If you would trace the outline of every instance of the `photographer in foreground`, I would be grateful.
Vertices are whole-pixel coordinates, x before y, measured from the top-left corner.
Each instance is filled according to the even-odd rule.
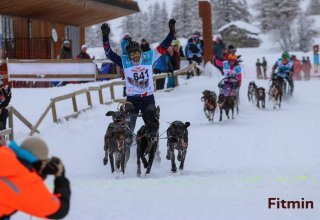
[[[11,215],[18,211],[21,211],[36,217],[54,219],[61,219],[65,217],[69,211],[70,191],[70,187],[69,182],[65,175],[64,167],[60,159],[56,157],[49,158],[48,155],[49,150],[47,145],[41,138],[29,137],[22,142],[20,148],[14,141],[7,145],[4,137],[0,135],[0,219],[5,220],[9,219]],[[50,192],[43,181],[47,175],[55,175],[54,186],[54,193]]]

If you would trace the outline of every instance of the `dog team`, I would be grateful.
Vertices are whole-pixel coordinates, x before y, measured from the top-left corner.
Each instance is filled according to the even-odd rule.
[[[262,108],[265,108],[265,101],[266,97],[265,88],[257,86],[254,81],[249,82],[248,91],[248,100],[254,103],[255,101],[257,107],[260,108],[260,102]],[[273,80],[269,89],[268,96],[269,94],[269,100],[272,100],[273,104],[273,109],[279,108],[280,109],[281,108],[281,104],[284,93],[283,86],[276,81],[277,80]]]
[[[160,110],[159,106],[149,105],[143,118],[144,123],[135,135],[128,125],[129,120],[133,113],[132,111],[134,108],[130,102],[126,102],[119,107],[117,111],[110,111],[106,113],[106,116],[112,116],[112,120],[107,129],[104,139],[104,146],[105,156],[103,160],[103,164],[106,165],[110,159],[111,173],[115,172],[124,174],[126,166],[130,156],[130,149],[132,142],[131,138],[135,136],[137,148],[137,176],[141,176],[141,160],[144,169],[146,170],[145,174],[149,174],[151,170],[155,157],[158,151],[159,143],[159,126]],[[187,128],[190,126],[190,122],[173,121],[166,131],[167,135],[167,152],[166,159],[171,161],[171,171],[174,173],[178,170],[175,161],[175,150],[179,151],[176,159],[180,162],[179,169],[182,172],[187,151],[188,145],[188,132]]]

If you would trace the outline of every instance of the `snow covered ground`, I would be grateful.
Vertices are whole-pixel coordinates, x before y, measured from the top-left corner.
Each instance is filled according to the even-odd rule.
[[[319,106],[320,81],[316,77],[311,81],[296,82],[296,90],[293,98],[284,102],[281,110],[273,110],[269,101],[265,110],[260,110],[247,101],[246,95],[248,82],[255,79],[255,68],[254,63],[258,57],[262,56],[261,51],[253,49],[242,49],[238,52],[243,55],[244,65],[246,72],[241,94],[240,114],[233,120],[227,120],[225,116],[223,122],[218,122],[218,110],[213,123],[207,121],[202,111],[201,93],[205,88],[218,92],[217,85],[219,78],[215,70],[210,78],[207,74],[187,81],[181,80],[181,85],[172,92],[159,92],[155,94],[157,104],[161,107],[161,120],[160,134],[168,128],[168,122],[176,120],[189,121],[189,148],[183,175],[170,173],[170,163],[165,159],[166,141],[161,139],[160,146],[162,159],[161,164],[153,166],[150,176],[139,178],[135,175],[136,169],[135,148],[133,148],[126,175],[118,180],[111,174],[109,164],[105,167],[102,163],[103,155],[103,137],[108,124],[112,120],[104,115],[107,111],[116,109],[117,104],[107,106],[98,104],[98,94],[92,93],[94,108],[82,114],[76,119],[53,125],[50,113],[40,127],[40,136],[48,142],[52,154],[61,157],[66,167],[66,174],[70,178],[72,189],[71,210],[66,219],[108,219],[117,220],[136,219],[145,220],[150,219],[183,220],[240,219],[320,219],[320,198],[319,193],[320,177],[319,170],[320,164],[319,131],[320,123]],[[50,98],[90,86],[94,83],[47,89],[13,89],[12,104],[34,124],[49,103]],[[267,203],[269,196],[289,200],[314,200],[314,210],[270,210]],[[19,143],[28,135],[28,130],[15,120],[16,139]],[[58,115],[64,115],[72,112],[71,101],[59,103],[57,107]],[[265,52],[264,53],[271,66],[279,54]],[[20,212],[11,218],[22,220],[30,218]],[[86,106],[85,97],[79,97],[79,107]],[[256,80],[259,86],[268,87],[268,81]],[[52,189],[52,179],[47,179],[47,184]],[[138,118],[137,129],[142,125],[142,120]],[[117,96],[121,96],[121,88],[117,88]]]

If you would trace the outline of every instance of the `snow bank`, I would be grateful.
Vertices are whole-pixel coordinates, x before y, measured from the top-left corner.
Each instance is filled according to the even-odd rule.
[[[219,76],[212,65],[206,65],[205,70],[213,73],[211,78],[206,76],[196,77],[189,80],[180,80],[180,86],[171,92],[155,92],[156,103],[161,107],[160,133],[164,132],[173,120],[189,121],[189,146],[183,175],[170,173],[170,162],[165,159],[166,147],[166,140],[161,138],[160,147],[162,160],[160,165],[155,164],[149,177],[136,178],[135,146],[131,150],[132,154],[124,177],[117,179],[110,172],[110,166],[102,166],[103,150],[103,138],[107,127],[112,119],[105,116],[106,111],[117,109],[117,104],[107,105],[98,105],[94,99],[94,108],[82,114],[76,119],[59,124],[54,124],[49,120],[41,126],[39,136],[45,139],[50,147],[50,154],[61,157],[66,167],[66,174],[70,179],[72,188],[71,209],[65,220],[104,219],[121,220],[125,219],[156,220],[199,219],[203,220],[222,219],[282,219],[287,220],[316,219],[320,216],[318,189],[320,182],[319,165],[319,140],[320,115],[318,111],[320,104],[318,96],[320,92],[320,80],[296,82],[294,98],[283,102],[282,110],[273,110],[271,103],[267,101],[266,110],[259,110],[253,104],[248,102],[246,97],[248,82],[254,79],[258,86],[268,87],[270,82],[255,79],[255,72],[251,68],[257,57],[265,56],[270,64],[277,59],[279,54],[268,50],[246,49],[239,49],[239,54],[243,54],[244,66],[247,72],[244,77],[243,85],[240,91],[240,114],[235,116],[234,120],[227,120],[224,114],[222,123],[217,121],[219,115],[217,110],[212,124],[207,121],[202,110],[203,104],[200,99],[204,89],[209,89],[218,93]],[[50,98],[67,92],[85,87],[93,84],[77,84],[60,88],[40,89],[13,89],[12,104],[32,121],[38,117],[37,112],[48,104]],[[315,201],[315,208],[311,210],[288,210],[268,209],[267,203],[269,196],[289,200],[299,200],[303,198]],[[29,133],[21,123],[15,124],[16,138],[19,144]],[[59,112],[72,107],[71,102],[61,103]],[[19,212],[11,219],[24,220],[29,217]],[[136,130],[143,124],[142,119],[138,118]],[[50,178],[47,183],[52,190],[52,183]],[[82,104],[87,103],[84,98]]]

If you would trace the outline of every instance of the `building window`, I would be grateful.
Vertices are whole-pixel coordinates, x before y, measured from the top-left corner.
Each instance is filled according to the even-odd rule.
[[[28,28],[29,34],[29,38],[32,38],[32,21],[30,18],[28,21]]]
[[[1,26],[0,31],[2,31],[2,37],[5,38],[12,38],[14,37],[13,32],[13,19],[11,17],[7,16],[1,16],[1,17],[0,21],[1,19],[0,26]]]

